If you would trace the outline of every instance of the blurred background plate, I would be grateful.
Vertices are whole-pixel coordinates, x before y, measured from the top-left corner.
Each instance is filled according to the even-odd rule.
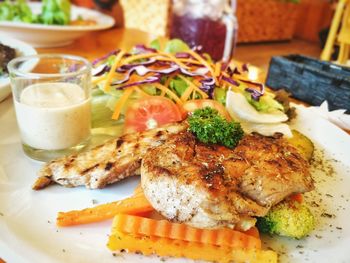
[[[56,25],[32,24],[22,22],[0,21],[0,32],[8,36],[22,40],[36,47],[55,47],[67,45],[71,43],[76,39],[91,31],[106,29],[112,27],[114,24],[114,19],[111,17],[96,11],[81,7],[73,6],[71,8],[71,19],[75,20],[80,17],[84,20],[93,20],[97,23],[90,25],[64,25],[66,26]],[[41,9],[41,3],[32,3],[28,3],[34,14],[40,13]]]
[[[16,51],[16,57],[22,56],[33,55],[37,54],[36,50],[31,46],[28,44],[18,40],[9,37],[5,35],[0,35],[0,43],[15,49]],[[0,76],[0,102],[6,98],[10,93],[11,92],[10,85],[10,81],[8,76]]]

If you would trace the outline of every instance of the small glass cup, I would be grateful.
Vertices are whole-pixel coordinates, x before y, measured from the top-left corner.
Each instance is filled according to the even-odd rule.
[[[28,156],[34,159],[42,161],[47,161],[61,156],[78,152],[88,144],[91,132],[91,64],[85,59],[77,56],[54,54],[43,54],[38,55],[19,57],[11,61],[8,66],[18,126],[20,131],[23,149]]]

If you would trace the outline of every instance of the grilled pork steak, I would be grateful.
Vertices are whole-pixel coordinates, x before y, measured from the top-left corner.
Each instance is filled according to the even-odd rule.
[[[174,135],[162,145],[149,150],[143,158],[141,168],[141,184],[147,198],[155,209],[168,219],[179,222],[184,222],[192,226],[202,228],[214,228],[224,226],[231,226],[238,223],[243,219],[253,216],[264,216],[268,211],[270,207],[293,193],[309,191],[313,189],[313,181],[310,175],[308,163],[299,155],[298,151],[287,143],[284,139],[277,137],[266,137],[255,134],[245,136],[234,150],[216,145],[206,145],[198,142],[191,133],[185,131]]]
[[[33,190],[39,190],[47,186],[52,183],[57,183],[67,187],[72,187],[84,185],[88,188],[94,189],[98,188],[102,188],[109,184],[116,182],[122,179],[139,173],[142,158],[149,148],[161,145],[167,140],[170,135],[185,130],[188,126],[184,123],[175,123],[158,128],[138,133],[127,134],[116,139],[111,140],[86,152],[57,159],[50,162],[43,167],[39,173],[39,177],[33,185]]]

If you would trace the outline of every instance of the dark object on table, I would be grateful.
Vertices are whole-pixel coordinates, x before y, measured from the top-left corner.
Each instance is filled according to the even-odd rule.
[[[16,57],[16,50],[8,46],[4,45],[0,43],[0,76],[8,72],[7,69],[7,65],[9,61]]]
[[[350,113],[350,68],[348,67],[341,66],[328,62],[320,61],[316,59],[299,55],[289,55],[284,57],[278,56],[271,58],[267,79],[265,84],[275,90],[284,89],[291,93],[293,97],[300,100],[308,103],[312,105],[318,106],[327,99],[330,110],[340,109],[347,109],[347,113]]]

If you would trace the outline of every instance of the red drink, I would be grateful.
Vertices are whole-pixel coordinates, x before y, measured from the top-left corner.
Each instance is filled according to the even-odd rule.
[[[172,25],[170,35],[171,38],[178,38],[184,40],[191,48],[200,46],[202,47],[201,51],[209,54],[213,59],[217,61],[222,59],[227,61],[231,58],[235,44],[236,28],[234,14],[228,14],[222,11],[221,15],[218,16],[216,11],[216,16],[212,17],[208,13],[204,13],[206,11],[203,7],[203,13],[205,14],[198,14],[198,10],[204,2],[198,1],[198,8],[192,3],[185,2],[181,4],[182,9],[180,11],[174,10],[172,17]]]

